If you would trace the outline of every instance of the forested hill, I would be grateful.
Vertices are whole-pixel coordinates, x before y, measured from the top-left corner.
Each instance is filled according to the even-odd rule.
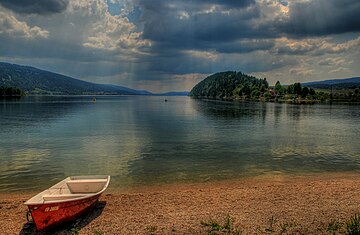
[[[241,100],[264,101],[287,102],[297,103],[320,102],[360,102],[360,91],[353,79],[350,81],[345,80],[345,83],[340,80],[336,81],[336,84],[351,84],[351,88],[338,90],[332,89],[328,90],[326,89],[316,90],[313,88],[305,86],[299,83],[289,84],[291,85],[282,86],[278,80],[274,86],[270,88],[265,78],[264,79],[260,79],[238,72],[230,72],[222,72],[211,75],[200,82],[192,89],[189,95],[196,98],[222,99],[225,100]]]
[[[115,85],[101,84],[97,84],[80,80],[74,78],[51,72],[42,70],[32,67],[0,62],[0,87],[11,87],[18,88],[30,94],[44,94],[67,95],[98,94],[134,95],[147,95],[152,93],[145,91],[141,91]]]
[[[266,91],[269,86],[265,78],[263,79],[259,79],[255,77],[247,75],[243,73],[234,71],[229,71],[227,72],[222,72],[214,74],[206,78],[195,86],[191,91],[189,95],[193,97],[204,98],[210,98],[231,99],[244,96],[251,97],[258,97]]]
[[[303,83],[304,86],[321,89],[346,89],[360,87],[360,77],[351,77],[353,78],[335,79],[327,80]]]

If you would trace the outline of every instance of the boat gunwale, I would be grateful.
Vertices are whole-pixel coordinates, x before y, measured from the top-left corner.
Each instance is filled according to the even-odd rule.
[[[103,193],[107,188],[110,182],[110,175],[95,175],[93,176],[72,176],[68,177],[52,186],[37,194],[32,197],[24,203],[24,205],[31,206],[60,203],[76,201],[85,199],[97,196]],[[103,188],[99,192],[93,193],[89,193],[83,196],[68,199],[56,200],[50,200],[46,201],[44,200],[35,202],[31,202],[32,199],[36,197],[42,195],[40,196],[45,195],[45,192],[50,189],[55,187],[56,186],[66,182],[67,181],[74,177],[85,177],[89,179],[88,177],[104,177],[107,181]],[[72,194],[75,195],[77,194]]]

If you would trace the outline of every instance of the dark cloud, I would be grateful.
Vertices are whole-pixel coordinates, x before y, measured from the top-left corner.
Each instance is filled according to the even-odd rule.
[[[196,3],[214,4],[227,6],[230,7],[244,7],[255,3],[255,0],[197,0],[193,1],[189,0],[188,1]]]
[[[245,71],[263,71],[272,66],[272,61],[263,61],[264,63],[249,63],[244,60],[240,61],[235,58],[237,54],[247,53],[264,50],[268,50],[274,46],[274,41],[262,38],[272,38],[277,35],[272,32],[272,27],[262,25],[254,22],[261,17],[261,7],[253,1],[207,1],[203,0],[191,1],[169,0],[171,1],[155,0],[150,4],[145,0],[140,2],[142,12],[143,32],[143,38],[152,41],[151,53],[156,56],[150,60],[144,62],[147,66],[146,70],[154,72],[165,72],[168,74],[185,74],[190,72],[203,73],[210,73],[223,70],[230,70],[239,69]],[[216,54],[231,54],[235,61],[221,62],[204,57],[195,57],[191,54],[185,54],[189,51],[200,52],[210,52]],[[256,57],[248,61],[254,62]],[[215,4],[216,8],[212,5]]]
[[[69,0],[0,0],[0,4],[4,7],[9,9],[17,13],[28,14],[36,14],[43,15],[55,13],[59,13],[65,10],[67,7]]]
[[[124,33],[122,28],[117,38],[111,27],[98,27],[108,21],[103,19],[104,15],[89,14],[85,12],[94,12],[98,4],[90,4],[73,12],[65,11],[70,0],[0,0],[0,14],[8,17],[3,23],[5,30],[0,36],[0,49],[2,58],[22,58],[33,63],[43,64],[55,71],[63,71],[67,74],[80,78],[89,77],[95,80],[97,76],[106,79],[114,79],[119,74],[129,80],[134,79],[134,83],[140,84],[146,80],[164,81],[177,75],[200,74],[208,74],[228,70],[238,70],[249,73],[263,73],[282,68],[287,68],[300,63],[298,54],[304,56],[304,61],[329,54],[345,56],[358,46],[358,41],[350,41],[359,36],[360,26],[360,0],[319,0],[301,1],[279,0],[272,1],[250,0],[134,0],[120,16],[128,18],[123,21],[109,21],[111,26],[120,26],[129,19],[132,24]],[[139,39],[131,37],[117,41],[119,37],[134,31],[139,32]],[[326,61],[315,65],[327,68]],[[50,17],[41,16],[60,12],[64,14],[55,14]],[[349,60],[359,61],[356,54]],[[12,14],[9,9],[16,13],[33,15]],[[283,11],[287,6],[289,11]]]
[[[176,5],[177,8],[190,9],[195,10],[202,9],[207,6],[217,5],[227,9],[235,9],[247,7],[250,5],[254,4],[257,2],[254,0],[154,0],[150,1],[146,0],[139,0],[141,6],[143,6],[143,9],[147,10],[151,10],[160,11],[165,8],[171,6],[169,7]]]
[[[270,28],[264,29],[259,29],[263,26],[254,26],[252,20],[258,18],[260,14],[260,9],[256,4],[250,7],[237,9],[232,9],[230,14],[219,12],[205,13],[201,12],[202,9],[198,9],[199,5],[188,6],[184,8],[178,7],[186,12],[186,17],[181,16],[181,11],[175,11],[162,1],[159,1],[157,9],[143,9],[143,23],[144,21],[143,37],[166,46],[174,48],[195,48],[200,47],[210,41],[214,45],[218,42],[231,42],[243,38],[252,38],[257,37],[262,38],[265,34],[271,38]],[[253,27],[257,28],[255,31]]]
[[[221,53],[247,53],[260,50],[268,50],[274,47],[275,43],[273,41],[267,40],[251,40],[249,41],[242,41],[230,43],[226,43],[218,44],[217,47],[217,51]]]
[[[168,1],[160,0],[155,0],[151,2],[144,0],[139,2],[142,9],[143,37],[165,46],[173,48],[200,48],[208,44],[207,42],[219,43],[232,42],[244,39],[253,38],[264,39],[275,38],[284,36],[293,37],[321,36],[333,34],[339,34],[360,31],[360,17],[357,16],[360,12],[360,1],[356,0],[317,0],[302,2],[294,2],[289,7],[289,16],[265,17],[273,14],[273,9],[252,1],[220,1],[210,0],[186,1],[172,0]],[[211,12],[205,12],[210,8],[203,6],[212,3],[216,3],[224,7]],[[287,5],[287,1],[281,1],[281,5]],[[214,50],[218,50],[215,45]]]
[[[307,2],[296,2],[290,5],[290,9],[289,10],[290,16],[289,20],[278,24],[280,32],[286,33],[291,36],[319,36],[333,34],[338,34],[352,32],[360,32],[360,19],[359,15],[360,11],[360,0],[314,0]]]
[[[94,49],[90,50],[80,45],[73,44],[70,42],[54,40],[54,39],[50,42],[46,39],[29,40],[26,38],[17,39],[16,44],[14,43],[14,39],[5,35],[0,35],[0,39],[1,45],[5,45],[4,47],[0,47],[2,56],[11,56],[21,58],[28,57],[26,58],[56,59],[60,59],[70,61],[95,62],[93,61],[111,61],[111,57],[115,55],[109,52],[105,52],[102,50],[98,50]]]

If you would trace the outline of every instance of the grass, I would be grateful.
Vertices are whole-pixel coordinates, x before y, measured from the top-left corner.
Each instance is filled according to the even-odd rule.
[[[94,235],[103,235],[104,233],[100,230],[95,230],[94,233]]]
[[[268,220],[268,225],[264,228],[258,227],[255,232],[246,232],[234,226],[234,219],[228,215],[225,219],[223,223],[219,223],[218,221],[214,220],[210,220],[206,222],[202,221],[200,222],[201,228],[205,229],[198,234],[219,235],[229,235],[252,234],[290,234],[304,234],[308,233],[307,229],[302,227],[302,225],[293,220],[289,221],[285,221],[281,222],[273,216]],[[344,223],[342,223],[334,219],[333,219],[328,223],[320,234],[331,234],[360,235],[360,213],[356,214]]]
[[[346,234],[349,235],[360,235],[360,213],[356,214],[355,214],[350,220],[346,222]]]
[[[331,220],[327,226],[326,230],[327,232],[335,235],[338,231],[339,232],[342,227],[343,224],[333,219],[334,220]]]
[[[200,231],[195,231],[190,234],[209,235],[231,235],[254,234],[269,235],[276,234],[280,235],[291,234],[306,234],[310,232],[307,229],[294,220],[286,221],[280,220],[271,215],[265,227],[258,226],[255,231],[245,227],[240,227],[239,225],[235,225],[235,220],[229,215],[227,215],[222,222],[212,219],[205,221],[200,221]],[[331,234],[335,235],[339,234],[352,235],[360,235],[360,213],[357,213],[346,221],[343,222],[333,219],[318,230],[318,234]],[[159,230],[157,226],[147,226],[145,229],[147,235],[164,234],[171,234],[176,232],[175,225],[171,225],[171,233],[167,233],[161,229]],[[68,228],[71,235],[78,235],[80,231],[79,227],[75,227]],[[34,234],[34,229],[33,226],[31,230],[22,231],[22,235],[29,234]],[[93,235],[104,235],[105,233],[100,230],[94,230]]]
[[[79,235],[79,230],[80,232],[79,228],[75,227],[74,227],[70,229],[71,235]]]
[[[232,218],[228,215],[222,224],[214,220],[211,220],[207,222],[202,221],[200,222],[201,226],[206,230],[204,231],[206,234],[213,235],[223,234],[230,235],[238,235],[242,234],[242,231],[238,228],[235,227],[234,224],[233,218]]]
[[[273,234],[280,234],[278,235],[287,234],[305,234],[301,225],[292,220],[292,221],[281,222],[273,216],[268,220],[268,224],[264,229],[258,226],[255,232],[250,232],[245,229],[240,229],[240,227],[234,225],[234,219],[228,215],[225,219],[223,223],[219,223],[218,221],[214,220],[210,220],[207,222],[201,221],[200,224],[204,230],[198,234],[217,235],[230,235],[253,234],[259,234],[263,235],[264,234],[268,235]]]
[[[158,228],[156,227],[158,226],[147,226],[145,229],[147,233],[145,234],[150,235],[155,235],[156,232]]]

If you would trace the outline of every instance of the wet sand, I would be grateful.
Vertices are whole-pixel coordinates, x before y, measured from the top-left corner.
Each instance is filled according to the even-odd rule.
[[[360,211],[360,174],[338,173],[307,176],[288,176],[276,175],[253,178],[203,183],[170,185],[143,187],[125,191],[110,190],[103,194],[96,208],[73,223],[65,225],[61,228],[43,233],[36,233],[32,225],[26,222],[25,214],[26,208],[22,203],[36,193],[0,194],[0,234],[71,234],[77,231],[81,234],[204,234],[207,228],[202,227],[200,221],[206,221],[215,220],[221,223],[229,216],[233,219],[233,226],[245,233],[252,234],[256,233],[261,234],[271,233],[278,234],[282,231],[286,233],[305,234],[332,234],[327,231],[330,224],[337,224],[341,227],[336,230],[342,234],[346,228],[345,222]]]

